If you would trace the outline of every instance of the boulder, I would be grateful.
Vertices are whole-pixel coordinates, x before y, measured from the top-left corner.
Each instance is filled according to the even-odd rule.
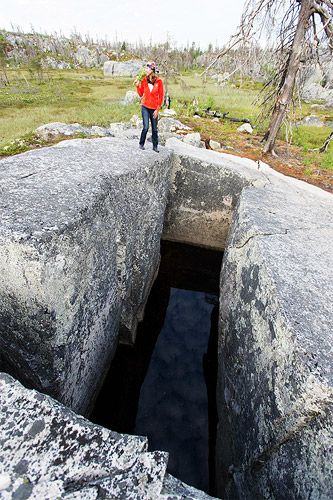
[[[333,487],[331,446],[332,440],[333,378],[332,365],[333,323],[331,300],[333,289],[331,242],[333,238],[333,195],[275,171],[263,163],[197,148],[171,137],[159,154],[139,150],[136,142],[105,138],[101,139],[66,141],[52,148],[27,153],[1,161],[0,236],[0,363],[2,368],[22,375],[26,383],[50,392],[74,408],[87,408],[116,346],[120,328],[126,341],[133,340],[136,323],[143,313],[145,299],[158,266],[159,242],[164,217],[163,238],[225,251],[221,279],[218,355],[219,359],[218,398],[217,478],[220,495],[228,500],[240,498],[329,498]],[[57,468],[65,462],[66,498],[95,498],[94,480],[104,497],[127,498],[127,478],[118,471],[126,461],[136,477],[129,484],[135,498],[151,498],[146,490],[150,467],[164,468],[164,458],[158,454],[145,458],[143,477],[128,453],[123,460],[114,449],[116,482],[103,459],[109,457],[107,446],[100,446],[100,434],[94,434],[94,448],[90,450],[88,432],[82,431],[77,421],[64,436],[60,430],[66,427],[59,412],[54,414],[41,395],[25,389],[17,393],[12,391],[13,381],[5,377],[0,389],[0,438],[6,445],[0,445],[0,483],[8,499],[14,490],[16,498],[47,498],[61,496],[63,484]],[[160,490],[154,489],[152,498],[206,498],[166,475]],[[41,444],[39,457],[30,461],[30,450]],[[56,460],[48,450],[55,439]],[[113,434],[101,434],[113,445]],[[139,132],[125,127],[120,133]],[[15,460],[8,464],[7,450]],[[82,456],[76,442],[85,447]],[[134,443],[133,452],[141,464]],[[31,408],[34,416],[26,418]],[[152,487],[157,484],[153,473]]]
[[[214,498],[204,493],[191,486],[187,485],[178,479],[175,478],[169,474],[166,474],[164,478],[163,487],[160,495],[159,500],[208,500]]]
[[[108,129],[110,133],[115,134],[122,132],[131,128],[132,126],[133,125],[129,122],[111,122]]]
[[[114,136],[120,139],[133,139],[138,140],[140,137],[141,133],[141,129],[131,127],[130,129],[126,129],[122,131],[116,132],[115,131]],[[147,135],[147,139],[148,141],[151,136],[150,131]]]
[[[72,124],[68,124],[59,122],[53,122],[41,126],[36,129],[35,132],[37,136],[46,141],[50,141],[59,137],[67,136],[71,136],[80,134],[85,135],[90,135],[90,127],[85,127],[77,123]]]
[[[109,58],[106,54],[98,54],[98,62],[100,66],[103,66],[105,62],[106,62],[110,59]]]
[[[238,126],[237,131],[242,133],[251,134],[253,133],[253,129],[251,125],[248,123],[243,123],[239,128]]]
[[[300,125],[309,126],[322,127],[325,125],[323,121],[318,118],[318,117],[314,115],[311,115],[304,118],[299,122],[297,123]]]
[[[329,61],[327,61],[323,66],[324,79],[325,87],[331,89],[333,88],[333,64],[331,60]]]
[[[28,152],[1,161],[0,244],[0,326],[0,366],[23,382],[53,396],[76,411],[84,413],[88,411],[117,345],[120,331],[123,341],[133,342],[138,321],[142,316],[144,307],[159,261],[159,244],[169,183],[170,153],[162,148],[159,155],[149,151],[139,152],[136,142],[105,138],[97,139],[64,141],[56,146]]]
[[[124,100],[121,102],[125,105],[129,105],[140,101],[140,98],[137,92],[129,90],[128,92],[127,90]]]
[[[158,128],[160,132],[174,132],[178,130],[191,130],[191,128],[185,125],[178,120],[177,120],[173,118],[163,118],[159,120],[158,124]]]
[[[333,487],[331,444],[333,439],[332,426],[333,405],[332,348],[333,317],[330,305],[333,292],[333,279],[330,250],[333,237],[333,196],[320,190],[303,187],[301,183],[286,182],[281,188],[274,181],[263,188],[244,189],[235,213],[221,275],[221,289],[218,400],[220,426],[217,444],[220,491],[225,499],[246,498],[264,498],[269,491],[269,498],[329,498]]]
[[[200,133],[196,132],[194,133],[190,133],[182,137],[182,141],[187,144],[189,144],[196,147],[201,147],[201,138]]]
[[[46,500],[58,498],[74,499],[123,498],[155,500],[181,500],[185,497],[194,500],[206,500],[213,499],[209,495],[183,483],[166,472],[168,453],[159,451],[148,452],[148,440],[144,437],[118,434],[86,420],[51,398],[35,391],[28,390],[7,374],[0,373],[0,497],[6,499],[20,498]]]
[[[74,59],[78,62],[77,63],[84,67],[92,67],[96,66],[96,60],[93,53],[92,54],[88,47],[82,46],[78,47],[77,51],[74,55]]]
[[[108,136],[113,135],[109,129],[95,125],[91,127],[81,125],[77,123],[73,124],[68,124],[59,122],[55,122],[39,126],[35,131],[36,135],[42,139],[46,141],[50,141],[64,137],[74,136],[95,136],[104,137]]]
[[[103,69],[104,75],[105,77],[120,76],[134,77],[140,70],[145,63],[140,60],[131,60],[123,62],[115,61],[108,61],[104,62]]]
[[[174,132],[158,132],[159,143],[164,146],[169,138],[179,138],[179,135]],[[148,140],[151,140],[151,134],[148,134]]]
[[[209,145],[212,150],[219,150],[221,149],[221,145],[220,142],[215,141],[210,139],[209,141]]]
[[[160,117],[173,117],[177,116],[177,114],[175,110],[171,109],[164,109],[159,113]]]
[[[42,60],[42,65],[44,68],[61,69],[70,69],[71,67],[72,66],[68,63],[63,61],[60,61],[52,57],[49,56]]]
[[[238,200],[241,191],[246,185],[254,183],[266,183],[267,179],[261,173],[254,169],[250,160],[233,157],[229,155],[191,146],[175,138],[167,139],[166,147],[173,151],[177,159],[173,164],[172,177],[173,181],[170,188],[163,232],[163,239],[177,241],[220,250],[225,247],[233,212]]]
[[[113,136],[123,140],[132,139],[138,140],[140,136],[141,132],[141,128],[142,122],[137,115],[133,115],[133,116],[129,122],[111,123],[109,129],[109,133]],[[148,133],[147,137],[148,141],[152,133]]]
[[[318,64],[312,64],[310,65],[305,67],[301,69],[300,76],[302,82],[304,86],[313,85],[321,85],[323,78],[323,72],[321,66]]]
[[[110,135],[109,129],[95,125],[90,128],[90,135],[102,137],[105,137]]]
[[[323,100],[330,103],[333,99],[333,93],[331,76],[332,70],[333,72],[331,64],[326,64],[326,74],[322,67],[317,64],[316,65],[312,65],[302,69],[301,74],[301,82],[300,91],[301,97],[305,100],[310,102],[313,100]]]
[[[130,124],[135,128],[142,128],[142,118],[137,115],[133,115],[131,119],[130,120]]]

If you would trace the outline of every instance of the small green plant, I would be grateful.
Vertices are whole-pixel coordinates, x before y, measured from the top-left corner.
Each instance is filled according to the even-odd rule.
[[[44,78],[43,64],[41,55],[37,54],[30,58],[28,65],[28,69],[31,79],[35,79],[39,82],[37,83],[42,83]]]
[[[146,71],[144,67],[142,67],[139,72],[137,76],[136,77],[137,80],[141,83],[142,81],[146,75]]]
[[[305,176],[311,176],[313,173],[313,169],[309,167],[306,167],[303,172]]]
[[[322,169],[333,171],[333,146],[331,145],[330,145],[328,150],[325,154],[324,152],[322,159],[320,163],[321,168],[324,168]]]
[[[34,134],[36,133],[28,133],[23,136],[13,140],[8,143],[0,148],[0,156],[10,156],[24,152],[34,147],[40,147],[46,143]]]
[[[215,102],[213,97],[212,96],[208,96],[205,102],[205,106],[207,110],[208,108],[212,109],[215,109]]]

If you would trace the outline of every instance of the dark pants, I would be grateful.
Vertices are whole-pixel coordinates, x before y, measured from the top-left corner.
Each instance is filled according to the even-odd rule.
[[[143,130],[142,130],[139,144],[143,146],[145,142],[147,134],[149,127],[149,119],[150,119],[152,127],[152,137],[153,147],[157,147],[158,145],[157,119],[153,118],[153,114],[155,110],[148,108],[144,106],[141,106],[142,115],[143,121]]]

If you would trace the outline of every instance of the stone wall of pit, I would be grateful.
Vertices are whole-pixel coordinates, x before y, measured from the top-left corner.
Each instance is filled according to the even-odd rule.
[[[2,367],[27,385],[51,395],[76,411],[84,413],[89,407],[117,346],[119,329],[125,341],[132,341],[159,263],[159,245],[169,184],[170,153],[165,150],[158,156],[152,152],[144,153],[137,150],[137,144],[115,139],[65,141],[54,147],[22,154],[2,161],[0,165],[1,198],[0,251],[0,322],[1,328],[0,347]]]
[[[249,166],[248,161],[241,158],[236,161],[230,156],[189,146],[176,139],[169,139],[165,145],[175,152],[173,161],[171,183],[165,218],[162,238],[167,240],[180,242],[213,249],[220,250],[225,248],[233,213],[243,188],[250,185],[262,186],[268,181],[262,174],[254,169],[251,161]]]

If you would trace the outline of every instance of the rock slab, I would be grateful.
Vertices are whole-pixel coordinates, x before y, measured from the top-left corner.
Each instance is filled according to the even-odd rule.
[[[159,262],[159,244],[169,183],[170,161],[171,154],[163,149],[158,156],[152,152],[139,152],[136,142],[103,138],[99,139],[65,141],[53,147],[21,154],[0,162],[1,217],[0,234],[0,322],[1,326],[0,347],[0,363],[1,367],[25,383],[51,395],[76,411],[83,413],[87,411],[117,345],[120,328],[124,340],[132,342]]]
[[[121,435],[91,423],[49,397],[26,389],[8,375],[0,373],[0,473],[2,478],[7,478],[0,491],[0,498],[5,499],[25,498],[54,499],[58,498],[75,499],[117,498],[142,499],[157,499],[162,488],[168,454],[161,452],[147,453],[147,439],[135,436]]]
[[[332,355],[333,335],[333,319],[331,305],[333,282],[331,250],[333,238],[333,203],[332,196],[316,188],[308,190],[300,184],[282,188],[271,180],[264,188],[247,187],[243,190],[235,213],[221,274],[218,400],[219,416],[218,449],[219,489],[224,498],[295,498],[330,499],[333,489],[332,444],[333,370]]]

